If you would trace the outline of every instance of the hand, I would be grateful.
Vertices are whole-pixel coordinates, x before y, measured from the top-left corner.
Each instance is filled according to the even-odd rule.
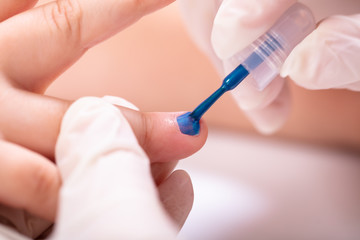
[[[0,128],[3,138],[0,142],[0,202],[18,208],[22,208],[49,220],[55,220],[58,195],[61,179],[58,170],[50,160],[54,159],[55,144],[59,133],[61,121],[71,102],[41,95],[53,80],[83,55],[89,48],[128,26],[143,16],[172,2],[172,0],[146,0],[140,1],[130,0],[126,1],[110,0],[61,0],[30,9],[37,1],[25,0],[21,1],[6,1],[1,3],[0,12],[0,81]],[[122,109],[131,125],[141,145],[151,160],[154,178],[159,185],[166,179],[178,160],[194,153],[203,145],[206,138],[206,126],[199,137],[190,138],[180,133],[174,121],[176,114],[156,113],[143,113]]]
[[[358,29],[360,25],[359,15],[351,16],[333,16],[321,22],[316,30],[297,47],[289,57],[284,65],[281,73],[282,77],[278,77],[261,93],[251,86],[241,85],[234,92],[238,105],[242,108],[258,130],[264,133],[272,133],[281,127],[286,120],[291,107],[290,93],[283,77],[288,76],[298,84],[306,88],[314,89],[343,88],[360,91],[360,71],[358,67],[360,61],[357,55],[360,49],[359,41],[360,37]],[[181,0],[183,11],[191,33],[195,40],[210,57],[220,73],[224,76],[230,72],[224,72],[223,66],[229,64],[227,61],[230,57],[244,48],[268,30],[275,22],[296,0],[278,0],[274,1],[258,0],[253,1],[223,0],[201,1]],[[334,8],[332,14],[340,14],[339,1],[334,0],[327,3],[326,9]],[[360,4],[356,1],[341,1],[341,5],[354,5],[352,12],[360,13]],[[312,5],[316,5],[316,1],[304,1]],[[314,11],[316,16],[320,11]]]
[[[66,239],[70,238],[83,239],[174,239],[179,228],[185,220],[192,206],[193,194],[190,178],[184,171],[177,171],[171,174],[169,178],[159,185],[157,189],[153,181],[150,171],[149,159],[139,144],[130,125],[121,110],[108,103],[108,98],[101,99],[92,97],[87,97],[76,101],[65,114],[56,148],[56,158],[63,180],[63,184],[59,198],[60,206],[54,234],[52,239]],[[160,143],[168,137],[161,137],[148,143],[168,148],[167,144]],[[175,220],[175,224],[165,212],[163,203],[167,211]],[[110,102],[114,103],[117,99],[111,98]],[[129,104],[125,102],[125,107],[129,107]],[[170,134],[163,130],[162,134]],[[158,191],[163,202],[159,199]]]

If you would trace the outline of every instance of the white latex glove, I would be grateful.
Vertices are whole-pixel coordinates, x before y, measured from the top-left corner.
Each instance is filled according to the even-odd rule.
[[[177,229],[165,211],[159,198],[158,193],[151,174],[149,160],[137,140],[128,122],[119,109],[103,99],[88,97],[79,100],[72,104],[63,119],[61,130],[56,147],[56,160],[64,182],[60,192],[59,205],[55,229],[51,239],[172,239],[176,237]],[[124,106],[124,101],[119,102]],[[114,103],[114,97],[110,100]]]
[[[283,66],[281,73],[264,91],[260,92],[250,85],[240,84],[233,94],[238,104],[245,112],[258,130],[264,133],[271,133],[279,129],[287,119],[291,104],[289,91],[283,78],[288,76],[298,84],[309,89],[345,88],[351,90],[360,91],[360,85],[360,35],[360,14],[348,16],[333,16],[321,22],[316,30],[311,34],[300,44],[296,47]],[[297,1],[294,0],[180,0],[182,10],[190,32],[198,44],[211,58],[222,76],[227,75],[236,65],[230,66],[228,59],[251,43],[268,30],[289,7]],[[344,13],[348,14],[355,13],[360,13],[360,2],[356,0],[330,0],[324,1],[320,0],[302,1],[312,8],[318,20],[324,17]]]

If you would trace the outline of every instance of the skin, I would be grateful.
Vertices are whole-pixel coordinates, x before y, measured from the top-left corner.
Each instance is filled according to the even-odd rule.
[[[49,220],[54,220],[56,216],[57,198],[61,182],[60,174],[54,163],[54,150],[62,119],[72,102],[42,95],[48,86],[63,72],[83,55],[91,47],[127,27],[145,15],[170,4],[173,0],[128,0],[124,1],[112,0],[101,1],[93,0],[61,0],[33,8],[37,1],[19,0],[15,1],[0,1],[0,50],[1,54],[0,63],[0,130],[1,134],[0,145],[0,202],[13,207],[25,209],[32,213]],[[193,196],[191,180],[184,171],[176,171],[170,175],[178,160],[194,153],[202,147],[207,137],[207,126],[201,121],[201,134],[194,137],[181,134],[176,123],[176,117],[182,113],[143,113],[119,107],[133,128],[140,144],[150,158],[154,180],[158,186],[160,198],[163,204],[180,228],[183,224],[192,206]]]

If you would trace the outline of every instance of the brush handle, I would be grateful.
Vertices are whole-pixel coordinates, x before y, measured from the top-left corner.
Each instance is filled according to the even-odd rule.
[[[190,115],[193,119],[199,121],[200,119],[211,106],[226,92],[232,90],[238,86],[249,74],[249,72],[245,69],[243,65],[239,65],[236,69],[227,76],[224,80],[221,87],[217,90],[209,97],[198,106]]]

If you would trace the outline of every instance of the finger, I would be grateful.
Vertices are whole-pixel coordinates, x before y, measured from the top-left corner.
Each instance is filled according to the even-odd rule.
[[[129,122],[140,144],[147,154],[152,162],[164,162],[180,160],[191,155],[199,150],[204,145],[207,138],[207,125],[202,121],[200,121],[200,134],[196,136],[190,136],[182,134],[180,130],[176,118],[183,113],[142,113],[125,108],[120,108],[122,112]]]
[[[102,99],[118,107],[122,112],[130,124],[140,144],[150,158],[151,162],[165,162],[177,160],[184,158],[192,154],[202,147],[206,140],[207,136],[207,127],[205,123],[201,121],[200,124],[200,129],[201,133],[195,137],[187,137],[178,130],[180,130],[176,119],[181,113],[141,113],[136,106],[122,98],[110,96],[105,96]],[[167,177],[176,165],[176,162],[172,163],[162,164],[153,164],[153,177],[160,182]]]
[[[0,129],[6,139],[37,152],[51,159],[54,159],[55,144],[58,137],[60,127],[64,115],[71,104],[71,102],[45,96],[43,96],[16,89],[11,89],[6,92],[1,92],[3,99],[11,99],[11,101],[0,101],[0,112],[4,114],[0,117]],[[125,108],[120,108],[133,128],[139,142],[150,158],[154,162],[175,161],[188,156],[199,150],[205,143],[207,136],[207,127],[204,121],[200,121],[200,134],[197,136],[190,136],[182,134],[179,130],[176,117],[182,113],[143,113]]]
[[[36,4],[38,0],[15,0],[17,1],[11,0],[2,0],[0,4],[0,22],[1,22],[8,18],[12,16],[28,9],[32,7]]]
[[[21,208],[43,218],[53,221],[55,217],[56,213],[58,192],[61,184],[61,181],[59,173],[55,165],[45,158],[37,154],[19,146],[0,140],[0,202],[6,205],[17,208]]]
[[[115,0],[57,0],[59,1],[49,3],[18,15],[1,24],[0,25],[0,51],[2,56],[0,62],[0,69],[8,79],[16,83],[17,86],[29,90],[39,92],[43,92],[53,79],[75,62],[86,50],[101,41],[109,37],[133,23],[143,16],[172,2],[174,0],[127,0],[123,1]]]
[[[241,84],[237,88],[232,91],[232,95],[239,106],[249,118],[257,130],[264,134],[270,134],[276,132],[286,121],[290,110],[291,102],[289,89],[286,86],[285,81],[286,80],[278,76],[262,91],[260,91],[251,83],[252,79],[248,78]]]
[[[176,161],[169,161],[171,162],[161,163],[152,163],[151,165],[151,169],[152,175],[154,180],[157,185],[161,184],[173,171],[176,166],[178,162]]]
[[[58,135],[62,119],[71,102],[32,93],[27,91],[6,87],[2,85],[0,93],[0,110],[1,114],[0,123],[0,130],[8,141],[12,142],[38,153],[52,160],[54,159],[54,155],[55,145]]]
[[[288,76],[301,86],[310,89],[346,88],[351,90],[360,91],[360,83],[359,85],[360,72],[359,68],[360,60],[358,53],[360,52],[360,14],[351,16],[333,16],[323,21],[314,32],[307,37],[303,42],[298,45],[290,55],[282,69],[281,76]]]
[[[224,0],[215,18],[212,33],[212,45],[217,55],[220,59],[225,60],[231,57],[235,54],[243,49],[267,31],[288,8],[296,2],[296,0],[277,0],[273,1],[263,0],[246,1],[230,0]]]
[[[194,198],[194,194],[192,185],[191,180],[188,174],[185,171],[179,170],[173,173],[158,187],[161,200],[166,210],[175,222],[179,229],[181,229],[185,222],[192,208]]]
[[[274,133],[280,129],[285,123],[290,113],[291,106],[291,102],[290,91],[286,83],[282,89],[281,87],[280,93],[271,101],[265,107],[261,108],[245,111],[246,116],[249,118],[257,130],[263,134],[270,134]]]

